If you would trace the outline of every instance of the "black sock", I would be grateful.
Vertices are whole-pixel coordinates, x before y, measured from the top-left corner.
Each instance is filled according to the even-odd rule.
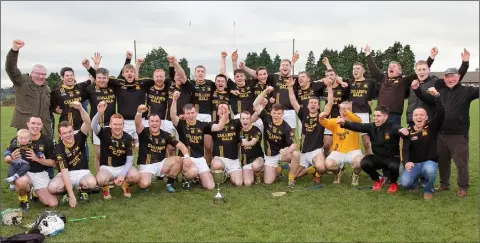
[[[168,176],[167,179],[167,183],[165,184],[169,185],[173,185],[175,183],[176,179],[175,177]]]

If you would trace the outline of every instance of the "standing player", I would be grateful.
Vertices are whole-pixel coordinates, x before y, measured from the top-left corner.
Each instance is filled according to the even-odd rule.
[[[87,138],[90,131],[91,123],[88,113],[83,108],[80,102],[75,101],[70,104],[74,109],[78,109],[83,120],[83,123],[78,133],[74,133],[73,125],[67,121],[60,122],[58,128],[58,134],[61,140],[55,147],[54,152],[55,159],[59,172],[50,182],[47,189],[53,194],[61,193],[67,190],[63,197],[62,202],[68,201],[70,207],[76,207],[77,201],[72,187],[80,187],[82,191],[94,189],[96,185],[95,177],[92,175],[89,169],[89,164],[85,152]],[[81,197],[85,196],[82,192]]]
[[[428,200],[433,197],[434,185],[436,177],[438,156],[437,149],[437,136],[445,116],[445,107],[439,93],[434,87],[430,87],[427,92],[434,97],[436,111],[434,117],[429,122],[428,114],[424,108],[416,108],[413,115],[414,125],[409,127],[410,134],[407,139],[403,139],[402,159],[405,169],[400,179],[401,185],[405,188],[411,189],[417,187],[418,178],[422,176],[425,180],[424,195],[424,199]],[[419,81],[414,81],[411,86],[415,93],[418,93],[418,97],[423,97],[423,91],[419,89]]]
[[[302,133],[300,141],[300,165],[295,174],[297,179],[307,173],[307,169],[310,165],[314,166],[317,173],[314,173],[314,183],[320,183],[320,178],[326,170],[324,161],[323,144],[324,128],[320,123],[319,108],[320,110],[320,100],[312,93],[308,100],[308,104],[304,106],[300,105],[295,96],[293,89],[293,79],[289,84],[289,93],[290,101],[297,114],[297,115],[302,123]],[[322,84],[326,84],[328,89],[328,100],[323,112],[328,115],[330,113],[333,103],[332,81],[326,77],[322,82]]]
[[[326,114],[320,114],[320,124],[326,128],[331,130],[333,135],[333,148],[331,153],[326,159],[325,163],[327,171],[331,171],[336,175],[333,183],[337,184],[341,183],[341,177],[343,173],[343,169],[347,163],[351,165],[353,170],[351,183],[354,187],[359,184],[359,175],[361,171],[361,167],[360,162],[363,157],[363,155],[360,149],[359,140],[359,133],[350,131],[341,127],[340,124],[343,124],[347,120],[354,122],[361,122],[360,118],[351,112],[352,110],[352,106],[351,102],[345,101],[340,104],[340,116],[337,118],[326,119]]]
[[[218,106],[218,114],[227,114],[227,120],[224,124],[224,129],[212,133],[213,141],[215,145],[213,153],[215,157],[212,161],[211,168],[213,171],[224,170],[230,178],[231,183],[237,186],[242,186],[243,182],[242,172],[242,168],[238,157],[239,151],[238,143],[240,130],[242,126],[239,119],[228,119],[230,111],[227,103],[220,103]]]
[[[388,119],[399,126],[401,123],[401,117],[403,112],[405,95],[413,80],[417,79],[417,74],[414,73],[408,76],[402,76],[402,68],[401,64],[395,61],[390,62],[387,73],[386,75],[378,68],[372,58],[370,46],[366,45],[363,50],[366,56],[367,64],[374,79],[379,85],[379,92],[377,105],[384,105],[388,108],[390,113]],[[430,58],[427,61],[429,68],[432,64],[434,59]]]
[[[371,178],[374,182],[372,189],[374,191],[380,191],[385,181],[385,178],[380,176],[377,170],[382,169],[387,176],[390,183],[387,193],[395,194],[398,187],[397,180],[399,175],[400,155],[399,146],[400,138],[408,135],[408,130],[387,120],[389,112],[385,106],[380,105],[375,108],[374,115],[374,122],[366,124],[346,121],[340,126],[353,131],[366,133],[370,136],[372,144],[373,154],[367,155],[360,162],[362,168]]]
[[[293,142],[294,132],[290,126],[283,119],[283,106],[280,104],[274,104],[269,115],[263,108],[260,103],[267,93],[271,92],[275,89],[269,85],[254,101],[254,108],[259,117],[262,121],[264,125],[264,132],[265,136],[264,143],[265,154],[264,181],[267,184],[271,184],[275,181],[278,164],[281,161],[289,162],[289,177],[288,186],[292,189],[295,185],[295,174],[299,166],[300,154],[296,149],[296,144]]]
[[[240,119],[242,128],[240,132],[241,145],[240,150],[240,154],[241,156],[240,161],[242,165],[243,173],[243,181],[245,186],[250,186],[253,182],[255,177],[256,184],[260,184],[260,173],[264,167],[264,153],[261,146],[262,137],[262,133],[258,127],[254,126],[251,121],[252,114],[245,109],[240,115]]]
[[[93,121],[93,117],[97,114],[97,107],[99,103],[103,101],[107,106],[105,111],[101,117],[99,117],[99,127],[108,127],[111,116],[116,113],[116,97],[113,86],[108,86],[109,71],[104,68],[98,68],[96,71],[95,85],[88,86],[85,91],[85,98],[89,101],[90,105],[90,117]],[[94,146],[95,152],[95,169],[98,174],[100,167],[100,140],[97,135],[93,132],[92,138],[92,142]]]
[[[113,181],[117,186],[121,185],[125,197],[131,197],[129,185],[138,183],[139,177],[139,173],[133,166],[133,142],[132,138],[128,133],[124,132],[124,118],[118,113],[112,115],[110,119],[109,127],[99,127],[99,120],[105,112],[107,105],[105,102],[100,102],[97,107],[97,112],[92,121],[92,126],[93,132],[97,135],[100,140],[101,145],[100,164],[100,169],[96,177],[97,177],[98,185],[103,188],[103,196],[105,200],[111,199],[109,182]]]
[[[184,120],[180,120],[176,112],[176,106],[177,100],[181,93],[177,91],[174,94],[172,105],[170,112],[172,122],[177,129],[181,133],[185,134],[186,141],[186,145],[189,149],[189,154],[184,155],[183,168],[183,175],[186,179],[183,185],[183,189],[190,190],[191,188],[191,180],[198,176],[203,187],[208,190],[213,190],[215,186],[212,175],[206,161],[204,151],[204,138],[206,134],[222,130],[227,119],[226,114],[220,114],[221,119],[216,125],[211,122],[203,122],[197,119],[198,115],[195,106],[188,104],[184,106]]]
[[[167,145],[178,148],[184,155],[188,155],[188,151],[187,147],[176,139],[174,135],[167,132],[161,129],[161,123],[163,122],[158,115],[154,113],[149,115],[149,128],[145,127],[142,123],[142,114],[148,110],[147,106],[143,105],[139,105],[137,113],[135,123],[140,145],[139,152],[139,156],[137,162],[139,169],[140,176],[139,181],[139,187],[146,190],[151,184],[153,176],[163,176],[168,174],[166,186],[166,190],[171,193],[175,192],[174,185],[176,179],[182,168],[182,158],[178,156],[171,156],[166,158]]]
[[[372,101],[375,97],[375,81],[371,79],[365,79],[364,75],[365,71],[364,64],[357,62],[353,64],[352,70],[353,78],[352,80],[343,80],[348,84],[349,90],[348,100],[352,102],[352,110],[356,115],[362,119],[362,123],[370,123],[370,114],[372,113],[371,108]],[[372,154],[372,151],[370,137],[365,133],[361,133],[365,154]],[[327,58],[324,57],[326,66],[331,68],[330,64]]]

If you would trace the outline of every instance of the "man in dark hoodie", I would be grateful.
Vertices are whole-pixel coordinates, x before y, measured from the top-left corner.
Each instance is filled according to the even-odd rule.
[[[384,105],[388,108],[390,113],[388,117],[389,121],[399,125],[401,124],[401,117],[404,110],[404,103],[405,95],[409,88],[413,80],[417,79],[417,74],[415,73],[405,76],[402,75],[402,68],[400,63],[393,61],[388,66],[387,74],[384,74],[375,64],[370,54],[372,49],[367,45],[364,49],[368,66],[373,77],[379,85],[379,92],[377,105]],[[428,68],[432,65],[434,57],[429,57],[427,60]]]
[[[420,100],[415,93],[414,90],[410,89],[408,100],[407,112],[407,121],[408,125],[413,126],[414,122],[412,117],[413,113],[416,108],[424,108],[428,114],[429,122],[434,116],[435,106],[429,103],[425,103]],[[433,81],[439,78],[429,75],[429,71],[428,62],[421,60],[416,63],[415,67],[415,71],[417,75],[420,84],[420,88],[422,92],[426,92],[430,88],[434,86],[436,82]],[[459,69],[460,78],[459,81],[460,83],[467,71],[469,66],[470,53],[465,49],[461,55],[462,59],[462,63]],[[432,48],[430,58],[434,59],[438,52],[438,48]],[[433,97],[429,96],[425,96],[425,98],[430,100],[431,103],[433,103]]]
[[[392,194],[396,193],[398,186],[397,181],[399,174],[400,157],[399,146],[400,137],[404,137],[408,135],[408,130],[388,120],[389,112],[388,108],[383,105],[378,105],[374,111],[374,123],[363,123],[345,122],[342,127],[353,131],[367,133],[371,140],[373,154],[367,155],[360,162],[362,169],[374,180],[373,191],[380,191],[385,182],[385,178],[380,176],[377,170],[381,169],[385,170],[388,178],[391,183],[387,192]]]
[[[433,86],[427,91],[434,99],[436,109],[434,117],[430,120],[426,110],[420,107],[415,109],[413,113],[413,117],[414,125],[410,125],[408,129],[410,133],[408,137],[403,139],[402,152],[402,159],[405,169],[400,179],[400,184],[405,188],[409,189],[417,187],[418,178],[422,176],[425,180],[424,195],[424,199],[428,200],[433,197],[434,188],[434,184],[436,177],[438,156],[437,151],[437,136],[445,116],[445,107],[439,93]],[[419,81],[415,80],[412,84],[412,88],[416,94],[423,92],[419,87]]]
[[[440,178],[440,186],[435,190],[439,191],[450,190],[451,160],[453,160],[457,168],[457,182],[458,186],[457,195],[462,198],[466,196],[469,186],[469,171],[468,167],[469,155],[469,137],[470,117],[469,115],[470,105],[472,101],[479,98],[479,87],[464,86],[459,83],[460,76],[459,71],[455,68],[448,68],[445,73],[444,79],[438,79],[433,86],[438,90],[445,105],[445,117],[439,132],[437,143],[437,151],[439,158],[438,162]],[[430,100],[426,99],[422,92],[418,92],[417,97],[426,103],[432,103]]]

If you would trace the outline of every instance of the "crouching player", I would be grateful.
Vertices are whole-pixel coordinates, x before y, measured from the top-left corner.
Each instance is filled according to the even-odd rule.
[[[102,101],[97,105],[97,112],[92,121],[92,130],[97,135],[100,140],[101,145],[100,164],[100,169],[96,176],[98,184],[98,186],[103,187],[103,197],[107,200],[111,198],[110,191],[109,182],[114,181],[115,185],[121,185],[125,197],[131,197],[129,185],[138,183],[139,177],[139,173],[133,166],[133,159],[134,140],[128,133],[124,132],[124,120],[122,115],[118,114],[113,114],[110,119],[109,126],[103,128],[99,126],[99,120],[103,115],[107,107],[106,103]]]
[[[241,152],[240,150],[241,157],[240,161],[243,167],[243,177],[244,185],[248,187],[253,183],[255,178],[255,183],[257,184],[261,183],[260,174],[263,169],[264,165],[264,160],[263,158],[264,154],[261,146],[262,136],[262,131],[250,121],[252,116],[249,111],[244,110],[240,115],[240,119],[242,128],[240,132],[241,146]]]
[[[147,189],[151,184],[153,176],[161,176],[168,175],[167,177],[166,190],[171,193],[175,192],[174,186],[177,176],[180,172],[182,167],[182,158],[178,156],[171,156],[166,159],[167,145],[170,145],[179,149],[183,155],[188,156],[188,150],[184,144],[178,141],[174,135],[165,131],[160,129],[162,122],[158,114],[151,113],[148,119],[149,127],[144,127],[142,120],[142,114],[148,110],[147,106],[143,105],[140,105],[137,110],[135,121],[136,131],[139,138],[139,154],[137,162],[139,169],[140,178],[139,179],[139,187],[142,189]]]

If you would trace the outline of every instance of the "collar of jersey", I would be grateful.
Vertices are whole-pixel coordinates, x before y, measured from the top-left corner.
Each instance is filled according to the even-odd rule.
[[[251,130],[253,126],[253,124],[249,124],[248,130],[244,130],[242,131],[247,132]]]
[[[308,82],[308,87],[304,88],[301,87],[301,90],[305,90],[309,89],[311,84],[309,83]]]
[[[41,135],[40,131],[36,137],[33,137],[32,136],[31,141],[38,141],[36,140],[40,139]]]
[[[188,123],[190,122],[186,121],[187,125],[192,126],[194,126],[196,124],[197,120],[196,120],[192,123]]]
[[[62,87],[66,89],[69,89],[70,90],[74,88],[74,85],[70,87],[66,86],[67,85],[62,84]]]
[[[72,148],[74,146],[75,142],[75,141],[72,143],[70,144],[66,143],[63,139],[62,142],[63,143],[65,147]]]
[[[279,126],[283,123],[283,119],[281,122],[277,123],[275,123],[272,119],[272,123],[277,126]]]

